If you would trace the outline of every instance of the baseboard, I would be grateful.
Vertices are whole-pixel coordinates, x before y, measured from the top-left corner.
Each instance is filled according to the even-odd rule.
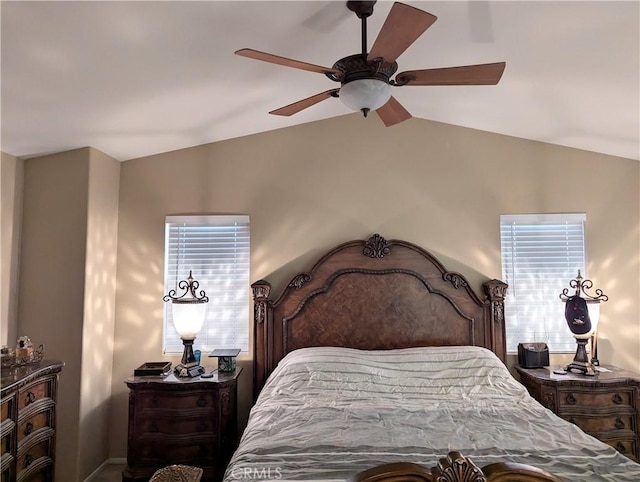
[[[107,465],[126,464],[126,458],[111,458],[106,460],[98,467],[86,478],[85,478],[83,482],[90,482],[96,478]]]

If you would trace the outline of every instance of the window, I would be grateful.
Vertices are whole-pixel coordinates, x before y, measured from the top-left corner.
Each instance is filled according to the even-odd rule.
[[[200,349],[203,353],[220,348],[239,348],[243,351],[248,351],[250,293],[249,276],[250,243],[249,232],[249,216],[208,215],[204,216],[166,216],[165,225],[165,293],[172,289],[182,292],[176,287],[180,281],[187,279],[191,270],[195,280],[199,282],[199,288],[205,291],[208,297],[206,320],[194,343],[194,349]],[[170,303],[165,303],[163,346],[164,353],[183,353],[182,342],[173,325]]]
[[[562,290],[569,287],[569,282],[577,276],[579,270],[586,279],[586,263],[584,229],[586,214],[553,214],[533,215],[502,215],[500,221],[502,268],[502,279],[509,285],[505,299],[505,312],[507,351],[511,353],[516,352],[518,343],[525,342],[547,342],[550,351],[558,353],[575,352],[576,343],[564,319],[564,304],[559,297]]]

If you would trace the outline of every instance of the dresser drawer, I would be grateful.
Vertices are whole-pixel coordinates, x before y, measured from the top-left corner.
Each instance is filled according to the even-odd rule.
[[[636,419],[635,415],[627,414],[622,414],[610,416],[598,416],[583,414],[562,414],[561,417],[566,420],[575,424],[584,431],[591,434],[602,432],[621,430],[635,431],[636,423]]]
[[[12,417],[13,409],[13,405],[15,402],[13,397],[9,398],[3,399],[0,407],[1,421],[4,421]]]
[[[42,437],[30,446],[26,448],[19,447],[17,464],[18,478],[20,478],[20,472],[24,470],[32,470],[41,466],[46,466],[50,464],[51,458],[52,438],[53,432],[50,436]]]
[[[13,429],[15,425],[12,420],[6,420],[2,425],[0,444],[0,456],[8,454],[14,453],[16,446],[16,442],[14,434]]]
[[[8,482],[15,479],[15,475],[13,471],[13,467],[12,463],[14,459],[11,454],[5,453],[0,456],[0,469],[1,479],[0,477],[1,482]]]
[[[22,410],[32,404],[44,399],[51,399],[53,396],[55,379],[45,379],[26,386],[20,389],[18,393],[18,410]]]
[[[49,428],[53,429],[54,423],[54,408],[53,407],[35,414],[24,420],[21,420],[18,426],[18,442],[20,443],[24,439],[29,436],[44,428]]]
[[[582,387],[572,390],[558,390],[558,403],[560,412],[563,408],[572,407],[619,407],[623,406],[634,407],[634,390],[622,388],[615,390],[586,389]]]
[[[182,411],[186,409],[195,408],[207,408],[216,410],[216,398],[210,393],[171,394],[153,393],[140,393],[137,405],[142,410],[154,409],[165,410],[178,410]]]

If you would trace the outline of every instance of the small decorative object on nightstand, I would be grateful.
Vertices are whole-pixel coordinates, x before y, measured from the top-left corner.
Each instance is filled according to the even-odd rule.
[[[594,365],[589,359],[585,347],[590,339],[592,341],[591,352],[594,357],[596,331],[598,318],[591,319],[587,305],[588,303],[595,304],[608,301],[608,297],[599,289],[595,290],[596,296],[589,295],[587,291],[593,287],[593,281],[582,278],[579,270],[577,277],[570,281],[570,287],[575,289],[575,293],[569,296],[569,291],[566,287],[560,295],[560,299],[565,301],[565,319],[577,342],[577,348],[574,360],[563,369],[567,371],[576,371],[591,376],[595,375]]]
[[[218,349],[213,351],[208,355],[211,357],[218,357],[218,371],[223,372],[233,372],[236,368],[236,358],[242,350],[239,349]]]
[[[147,482],[157,469],[173,464],[185,464],[203,469],[202,482],[219,482],[237,444],[237,380],[243,368],[239,368],[230,373],[219,373],[214,370],[212,378],[195,377],[180,378],[174,372],[164,376],[134,376],[124,380],[129,389],[129,411],[127,465],[122,475],[122,482]]]
[[[606,443],[633,460],[640,461],[640,375],[612,366],[601,366],[592,378],[569,372],[562,375],[554,374],[554,367],[531,369],[515,366],[521,381],[533,397],[544,406],[562,418],[576,425],[584,431]]]

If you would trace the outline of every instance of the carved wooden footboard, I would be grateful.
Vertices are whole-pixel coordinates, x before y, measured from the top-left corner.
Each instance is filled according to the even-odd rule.
[[[540,469],[527,465],[509,462],[493,463],[481,468],[477,467],[470,459],[457,452],[450,452],[446,458],[442,458],[435,467],[428,469],[420,465],[412,463],[393,463],[381,465],[361,472],[350,478],[348,482],[562,482],[559,478]]]

